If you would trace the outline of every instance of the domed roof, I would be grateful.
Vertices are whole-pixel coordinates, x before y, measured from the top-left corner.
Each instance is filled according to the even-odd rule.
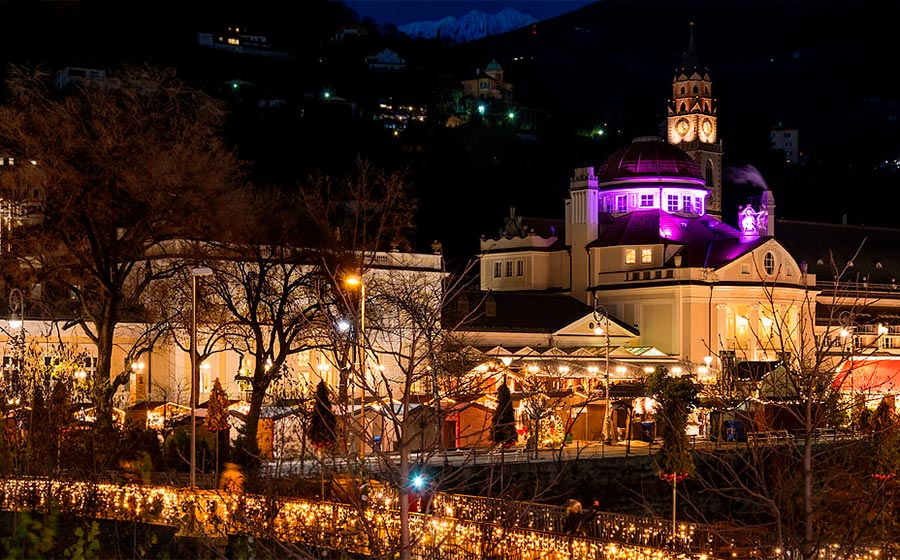
[[[599,168],[597,175],[600,183],[623,179],[652,176],[675,178],[703,179],[700,169],[690,156],[676,146],[668,144],[657,136],[636,137],[629,145],[614,152]]]

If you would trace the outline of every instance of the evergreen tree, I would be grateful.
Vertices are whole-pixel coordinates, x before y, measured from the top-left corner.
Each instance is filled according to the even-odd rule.
[[[890,399],[883,399],[877,408],[872,418],[873,436],[873,444],[874,448],[872,458],[874,475],[883,479],[892,478],[900,471],[900,423],[894,410],[893,404]]]
[[[657,463],[661,474],[684,475],[694,475],[695,468],[686,433],[688,415],[696,405],[698,389],[690,377],[670,377],[666,368],[658,367],[655,372],[649,375],[645,385],[647,394],[659,402],[660,406],[656,416],[662,425],[662,448],[657,456]]]
[[[492,440],[495,444],[509,447],[517,442],[518,436],[515,427],[515,420],[512,405],[511,393],[508,387],[505,383],[498,388],[497,395],[498,402],[497,407],[492,418],[491,433]]]
[[[309,437],[313,444],[319,448],[333,444],[335,440],[335,434],[336,422],[331,403],[327,384],[323,380],[318,383],[315,398],[315,406],[311,420]]]

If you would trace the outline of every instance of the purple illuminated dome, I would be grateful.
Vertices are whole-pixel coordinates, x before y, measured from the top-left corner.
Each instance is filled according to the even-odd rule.
[[[691,157],[679,148],[669,144],[654,135],[635,138],[631,144],[614,152],[599,168],[597,175],[600,183],[644,177],[653,177],[673,179],[693,179],[703,181],[703,176],[698,166]]]

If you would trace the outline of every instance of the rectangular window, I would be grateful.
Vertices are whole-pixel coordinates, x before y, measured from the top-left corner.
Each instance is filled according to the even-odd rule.
[[[654,204],[654,195],[650,194],[642,194],[640,199],[640,203],[641,207],[652,207]]]
[[[671,213],[678,211],[678,195],[667,195],[667,211]]]
[[[516,260],[516,277],[520,277],[524,276],[524,260],[522,259],[518,259],[520,260]]]
[[[621,195],[617,197],[617,212],[627,212],[627,195]]]
[[[494,275],[493,273],[494,278],[501,278],[502,274],[502,264],[499,260],[494,263]]]
[[[506,261],[505,264],[505,275],[506,277],[510,277],[512,276],[513,268],[513,261]]]
[[[692,207],[692,203],[691,196],[687,195],[683,195],[682,200],[682,209],[685,211],[691,211]]]
[[[612,213],[613,211],[614,205],[614,201],[613,197],[606,197],[605,200],[605,204],[606,212],[608,213]]]
[[[695,197],[694,202],[694,212],[697,214],[702,214],[703,212],[703,199],[700,197]]]
[[[653,263],[652,262],[652,249],[642,249],[641,252],[641,262],[645,264]]]
[[[741,274],[745,275],[749,275],[750,273],[750,265],[748,264],[742,264],[741,267]]]
[[[636,264],[636,249],[625,249],[625,264]]]

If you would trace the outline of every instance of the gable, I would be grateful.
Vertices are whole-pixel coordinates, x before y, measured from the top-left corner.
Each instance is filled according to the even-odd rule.
[[[718,268],[717,273],[720,281],[745,282],[756,284],[760,282],[803,285],[803,280],[800,273],[800,266],[784,246],[774,239],[769,239],[764,243]]]

